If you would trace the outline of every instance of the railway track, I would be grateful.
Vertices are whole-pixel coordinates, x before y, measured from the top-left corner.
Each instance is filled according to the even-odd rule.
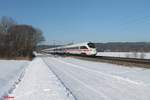
[[[93,56],[79,55],[66,55],[64,56],[69,56],[74,57],[80,59],[94,61],[100,62],[104,62],[116,64],[123,65],[132,66],[136,66],[141,67],[150,68],[150,59],[143,59],[129,58],[114,57],[99,56]]]
[[[92,56],[80,55],[66,54],[53,54],[55,53],[51,54],[57,56],[55,57],[60,56],[67,57],[71,57],[84,60],[93,61],[100,62],[104,62],[108,63],[121,65],[130,66],[132,67],[133,66],[139,67],[150,68],[150,59],[143,59],[129,58],[114,57],[100,56]],[[50,56],[48,55],[47,55],[45,56]],[[43,56],[41,57],[46,57],[44,56]]]
[[[100,59],[111,60],[120,61],[133,63],[146,64],[150,64],[150,59],[139,59],[131,58],[127,58],[113,57],[99,56],[94,57]]]

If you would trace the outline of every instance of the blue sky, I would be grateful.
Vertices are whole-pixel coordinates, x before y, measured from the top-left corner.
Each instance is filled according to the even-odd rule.
[[[44,35],[47,41],[51,42],[54,40],[60,42],[79,42],[83,41],[104,42],[116,42],[123,41],[121,42],[140,41],[150,41],[150,0],[0,0],[0,16],[9,16],[16,20],[20,24],[30,24],[41,29],[44,33]]]

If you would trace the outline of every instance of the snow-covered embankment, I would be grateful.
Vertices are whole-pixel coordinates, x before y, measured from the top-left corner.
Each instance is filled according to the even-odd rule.
[[[16,98],[13,100],[74,100],[74,98],[70,95],[69,95],[64,87],[53,73],[43,61],[42,59],[37,57],[32,61],[26,70],[25,74],[22,80],[17,87],[13,92],[13,94],[12,95]]]

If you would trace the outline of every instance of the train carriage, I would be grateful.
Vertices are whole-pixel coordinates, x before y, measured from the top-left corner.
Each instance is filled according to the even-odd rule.
[[[94,43],[90,42],[85,42],[87,43],[82,43],[70,45],[63,46],[49,49],[45,49],[44,51],[51,53],[67,54],[72,54],[87,55],[96,55],[97,53]]]

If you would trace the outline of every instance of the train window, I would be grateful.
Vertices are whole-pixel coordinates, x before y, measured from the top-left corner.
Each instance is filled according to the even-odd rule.
[[[85,46],[81,46],[80,49],[89,49]]]
[[[68,50],[71,48],[66,48]]]
[[[92,43],[88,43],[87,45],[91,48],[95,48],[95,45]]]
[[[78,49],[78,47],[73,47],[73,49]]]
[[[78,47],[69,47],[71,48],[66,48],[69,49],[78,49]]]

